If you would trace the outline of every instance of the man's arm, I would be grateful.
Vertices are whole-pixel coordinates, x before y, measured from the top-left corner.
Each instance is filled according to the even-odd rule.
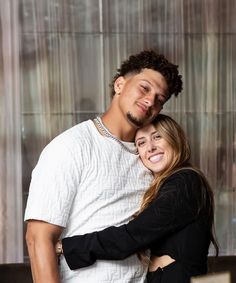
[[[27,225],[26,239],[31,265],[33,279],[34,283],[60,283],[59,271],[58,269],[57,256],[55,252],[55,244],[57,241],[63,230],[63,228],[59,226],[50,224],[42,221],[30,220]]]

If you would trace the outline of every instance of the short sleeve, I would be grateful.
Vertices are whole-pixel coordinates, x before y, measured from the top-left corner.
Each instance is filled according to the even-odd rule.
[[[66,226],[70,210],[77,189],[78,181],[79,183],[78,171],[73,155],[66,145],[59,139],[57,140],[53,140],[50,144],[46,146],[41,155],[37,164],[32,173],[32,177],[29,192],[25,214],[25,220],[31,220],[29,219],[39,220],[64,227]]]

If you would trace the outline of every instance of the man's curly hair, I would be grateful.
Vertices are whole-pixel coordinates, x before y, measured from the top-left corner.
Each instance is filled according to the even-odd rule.
[[[171,64],[163,55],[159,54],[152,50],[145,50],[135,55],[131,55],[127,60],[122,63],[120,68],[118,69],[116,74],[113,79],[111,85],[111,96],[113,97],[115,94],[114,88],[114,84],[117,78],[121,76],[124,76],[128,74],[137,74],[141,72],[144,68],[151,69],[157,71],[163,75],[166,80],[168,87],[168,97],[169,99],[173,93],[176,97],[182,90],[182,84],[183,86],[182,77],[178,71],[178,65]]]

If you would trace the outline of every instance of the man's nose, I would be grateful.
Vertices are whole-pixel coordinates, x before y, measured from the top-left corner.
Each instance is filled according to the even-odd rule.
[[[155,95],[151,94],[147,94],[144,98],[144,102],[146,106],[150,107],[154,105],[155,97]]]

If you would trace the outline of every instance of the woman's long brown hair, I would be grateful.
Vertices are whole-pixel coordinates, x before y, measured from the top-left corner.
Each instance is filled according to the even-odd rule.
[[[214,195],[212,190],[206,178],[202,172],[197,168],[193,167],[190,163],[191,150],[187,139],[183,130],[177,122],[167,115],[160,114],[153,120],[152,124],[158,131],[161,137],[165,139],[170,145],[175,152],[173,160],[168,168],[159,173],[154,179],[151,185],[144,195],[142,201],[140,209],[135,215],[136,216],[142,212],[156,197],[160,188],[166,179],[170,176],[178,171],[185,169],[189,169],[193,170],[200,175],[203,186],[201,193],[201,198],[199,204],[198,211],[200,212],[203,207],[206,210],[208,215],[208,225],[210,233],[210,239],[214,247],[216,252],[216,256],[218,256],[219,250],[215,234],[214,221]],[[147,258],[141,251],[138,255],[142,262],[147,263]]]

